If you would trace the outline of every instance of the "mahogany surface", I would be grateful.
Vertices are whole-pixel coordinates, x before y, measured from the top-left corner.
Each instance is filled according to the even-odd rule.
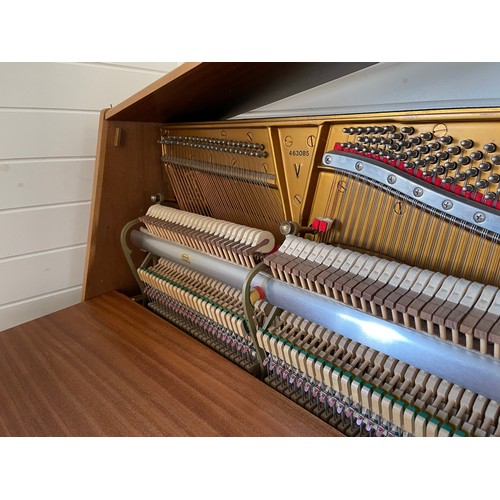
[[[112,292],[0,333],[0,436],[339,436],[338,432],[319,419],[218,354],[118,292]]]

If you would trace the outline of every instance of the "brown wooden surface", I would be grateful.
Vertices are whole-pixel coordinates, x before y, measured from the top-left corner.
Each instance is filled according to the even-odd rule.
[[[111,292],[89,301],[49,315],[0,333],[0,435],[5,436],[334,436],[340,434],[322,421],[221,356],[119,293]]]
[[[131,295],[137,292],[138,288],[124,258],[120,243],[120,233],[126,223],[144,214],[151,205],[151,195],[165,191],[163,181],[164,169],[161,163],[161,148],[158,142],[160,135],[160,125],[155,123],[111,122],[105,120],[103,111],[101,117],[97,150],[92,201],[83,289],[83,301],[103,293],[115,290]],[[115,147],[115,138],[119,135],[119,145]]]
[[[217,120],[245,112],[281,99],[366,67],[374,63],[358,62],[344,63],[320,62],[203,62],[199,63],[184,63],[144,89],[107,111],[106,116],[107,120],[143,121],[164,122]]]

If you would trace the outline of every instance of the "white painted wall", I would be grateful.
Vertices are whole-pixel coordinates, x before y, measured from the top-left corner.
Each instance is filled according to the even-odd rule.
[[[82,289],[83,273],[100,110],[117,104],[176,67],[177,63],[59,63],[0,63],[0,331],[80,302]]]

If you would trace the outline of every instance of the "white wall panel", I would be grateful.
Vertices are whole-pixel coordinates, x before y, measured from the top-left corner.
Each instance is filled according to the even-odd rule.
[[[112,62],[104,63],[94,63],[97,64],[109,66],[119,66],[125,69],[129,70],[133,69],[136,70],[141,69],[153,71],[161,73],[166,73],[170,71],[182,63],[162,62]]]
[[[99,117],[98,112],[72,112],[43,110],[39,111],[27,110],[10,110],[0,109],[0,159],[31,158],[41,158],[94,156],[96,152],[96,139]]]
[[[85,245],[77,247],[57,250],[31,256],[12,259],[5,259],[0,262],[0,304],[7,304],[67,288],[82,285],[85,251]]]
[[[24,160],[0,161],[0,210],[4,209],[61,203],[86,201],[90,200],[92,191],[94,164],[94,156],[89,158]]]
[[[20,323],[19,319],[22,318],[23,322],[29,321],[51,313],[70,306],[80,302],[82,290],[82,286],[78,286],[34,298],[27,299],[3,306],[0,306],[0,332],[9,328],[16,326]]]
[[[101,63],[88,62],[72,63],[0,63],[0,331],[80,301],[84,265],[100,110],[119,103],[156,80],[175,67],[178,63],[131,63],[123,62]]]
[[[115,63],[111,65],[86,63],[40,63],[0,63],[0,107],[9,107],[100,110],[119,103],[175,67],[175,63],[154,63],[142,65],[138,68],[134,68],[134,63]],[[165,70],[159,70],[163,66]]]
[[[62,247],[72,246],[86,243],[88,230],[88,223],[90,211],[90,202],[83,202],[79,204],[50,207],[43,207],[0,212],[0,233],[5,239],[0,247],[0,259]]]

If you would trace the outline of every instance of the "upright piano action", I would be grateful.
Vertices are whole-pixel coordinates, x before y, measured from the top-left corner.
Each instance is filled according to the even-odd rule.
[[[130,231],[133,244],[149,253],[136,272],[145,305],[258,377],[349,436],[500,436],[500,161],[499,112],[493,109],[457,109],[317,117],[163,124],[157,134],[167,180],[156,203],[136,221],[142,228]]]

